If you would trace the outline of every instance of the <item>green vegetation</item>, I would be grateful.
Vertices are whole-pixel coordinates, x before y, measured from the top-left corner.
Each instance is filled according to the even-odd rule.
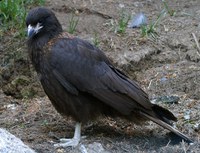
[[[97,32],[96,33],[95,31],[94,36],[92,40],[92,42],[97,48],[99,46],[100,42]]]
[[[5,32],[7,31],[9,33],[13,33],[14,36],[25,36],[25,20],[27,13],[26,7],[27,8],[31,5],[42,5],[46,2],[43,0],[22,0],[1,0],[0,3],[0,26],[2,27],[0,32],[0,36]]]
[[[175,10],[170,9],[166,1],[164,0],[162,0],[163,4],[164,4],[165,10],[170,16],[174,16],[176,14]]]
[[[156,28],[157,28],[159,23],[161,19],[161,16],[162,18],[165,14],[169,14],[170,16],[174,16],[176,12],[174,10],[170,9],[166,1],[164,0],[162,0],[162,1],[164,5],[164,9],[159,13],[161,14],[158,14],[156,21],[152,22],[148,25],[145,25],[141,27],[141,33],[142,37],[147,36],[147,37],[150,36],[155,39],[156,39],[156,38],[158,35],[156,31],[157,31]]]
[[[143,25],[141,28],[141,33],[142,37],[147,36],[153,36],[151,37],[155,39],[158,35],[156,31],[156,29],[162,16],[165,12],[163,10],[158,16],[155,22],[151,22],[150,25]]]
[[[43,120],[41,123],[42,126],[48,126],[49,124],[48,120]]]
[[[24,87],[20,92],[21,95],[19,95],[20,98],[27,99],[33,98],[37,93],[33,88],[34,87],[31,87],[27,86],[29,87]]]
[[[120,14],[120,18],[117,24],[118,24],[116,28],[115,27],[115,32],[122,34],[124,34],[127,27],[129,21],[131,17],[130,14],[129,14],[123,9],[122,9]]]
[[[69,23],[68,30],[67,30],[70,34],[74,34],[76,30],[77,25],[79,21],[79,18],[75,19],[74,13],[73,15],[72,13],[70,20],[69,18]]]
[[[27,14],[30,9],[39,5],[43,5],[45,1],[43,0],[0,0],[0,38],[3,44],[5,42],[4,38],[9,38],[3,48],[2,56],[0,56],[0,76],[1,80],[7,80],[1,82],[1,87],[5,94],[9,94],[16,98],[29,98],[33,97],[36,93],[35,88],[29,87],[30,79],[25,77],[30,75],[30,71],[28,63],[27,54],[24,50],[25,50],[25,42],[24,38],[26,35],[26,28],[25,21]]]

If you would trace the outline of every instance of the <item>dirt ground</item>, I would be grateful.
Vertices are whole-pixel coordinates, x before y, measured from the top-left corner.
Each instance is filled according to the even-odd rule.
[[[99,46],[113,62],[114,64],[133,79],[137,80],[152,100],[167,96],[175,96],[179,97],[178,103],[167,103],[166,101],[156,102],[160,105],[171,110],[179,120],[175,124],[178,129],[190,137],[195,141],[193,145],[189,145],[184,142],[177,144],[171,139],[169,132],[161,127],[151,122],[147,122],[141,127],[120,119],[102,118],[83,126],[82,131],[82,135],[88,136],[80,142],[87,147],[87,146],[96,142],[100,143],[103,147],[105,152],[119,153],[124,152],[161,152],[165,153],[172,152],[200,152],[200,69],[200,49],[198,46],[200,42],[200,5],[199,0],[177,0],[168,2],[169,8],[175,11],[175,15],[171,16],[167,13],[160,20],[156,30],[158,35],[155,39],[148,37],[141,38],[141,29],[127,28],[125,34],[118,34],[113,31],[113,25],[119,20],[121,7],[133,16],[138,13],[142,12],[148,17],[148,23],[155,20],[164,7],[163,3],[159,0],[127,0],[123,1],[117,0],[107,0],[103,1],[93,0],[74,0],[70,1],[58,0],[51,1],[47,0],[45,5],[54,11],[62,25],[65,31],[69,25],[69,19],[74,12],[79,20],[75,35],[91,42],[97,36],[100,42]],[[43,153],[80,152],[80,147],[63,149],[54,149],[53,144],[57,142],[59,138],[66,137],[72,137],[74,130],[74,122],[69,118],[64,118],[57,113],[44,93],[38,81],[34,71],[27,56],[25,44],[25,40],[20,40],[6,36],[0,41],[1,67],[0,85],[2,89],[0,92],[0,127],[5,128],[13,134],[20,138],[38,153]],[[17,55],[13,54],[16,50]]]

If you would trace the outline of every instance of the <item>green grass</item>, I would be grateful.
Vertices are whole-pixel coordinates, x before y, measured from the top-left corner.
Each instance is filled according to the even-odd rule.
[[[79,18],[75,18],[74,14],[72,14],[69,20],[69,24],[68,29],[67,31],[71,34],[74,34],[76,30],[77,24],[78,26]]]
[[[155,39],[158,35],[156,31],[156,29],[159,23],[161,18],[165,12],[166,11],[162,11],[157,17],[156,21],[154,22],[152,22],[148,25],[143,25],[141,28],[141,33],[142,37],[147,36],[147,37],[150,36]]]
[[[115,32],[122,34],[124,34],[126,30],[128,23],[131,17],[130,14],[129,14],[123,9],[122,8],[120,15],[120,17],[117,23],[117,28],[116,26]]]
[[[27,13],[26,7],[27,8],[33,5],[41,5],[45,3],[45,1],[43,0],[35,0],[37,1],[29,0],[1,0],[0,3],[0,20],[1,32],[0,34],[3,35],[5,31],[6,32],[9,33],[15,36],[20,36],[24,37],[25,35],[25,20]]]
[[[151,25],[143,25],[141,28],[141,36],[143,37],[148,36],[146,37],[151,36],[155,39],[158,35],[156,31],[156,28],[155,28],[153,23],[149,24]]]
[[[170,15],[170,16],[174,16],[176,12],[174,10],[170,9],[166,1],[164,0],[162,0],[163,6],[164,4],[164,9],[159,13],[161,14],[158,14],[156,21],[152,22],[148,25],[145,25],[141,27],[141,36],[143,37],[147,36],[146,37],[150,36],[155,39],[156,39],[158,35],[157,30],[157,28],[159,24],[161,19],[166,13]]]
[[[169,8],[169,6],[165,0],[162,0],[162,2],[164,6],[165,10],[170,16],[174,16],[176,13],[176,11]]]
[[[29,5],[29,4],[36,5],[40,5],[41,6],[45,4],[45,0],[24,0],[25,3]]]
[[[99,46],[100,42],[97,32],[96,33],[95,31],[94,36],[92,40],[92,42],[97,48]]]

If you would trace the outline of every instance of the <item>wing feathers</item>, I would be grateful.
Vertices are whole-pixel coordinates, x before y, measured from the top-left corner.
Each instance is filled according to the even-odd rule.
[[[52,71],[54,75],[56,78],[65,89],[69,92],[74,95],[78,95],[78,90],[65,79],[58,71],[54,70]]]
[[[104,84],[108,89],[112,90],[112,92],[116,93],[121,94],[122,97],[126,96],[129,97],[130,100],[124,103],[127,103],[127,106],[130,105],[129,107],[133,106],[132,108],[134,111],[135,105],[136,103],[138,108],[139,106],[147,109],[151,109],[152,105],[149,100],[147,95],[135,82],[131,81],[125,76],[121,73],[114,71],[109,67],[104,75],[100,78],[99,79],[101,84]],[[107,65],[103,66],[106,67]],[[113,96],[115,96],[114,94]]]

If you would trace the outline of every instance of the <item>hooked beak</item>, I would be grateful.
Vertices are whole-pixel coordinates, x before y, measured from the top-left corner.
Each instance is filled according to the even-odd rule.
[[[43,25],[42,27],[40,23],[36,23],[38,24],[35,26],[28,25],[28,36],[29,38],[36,34],[40,31],[41,28],[43,28]]]

